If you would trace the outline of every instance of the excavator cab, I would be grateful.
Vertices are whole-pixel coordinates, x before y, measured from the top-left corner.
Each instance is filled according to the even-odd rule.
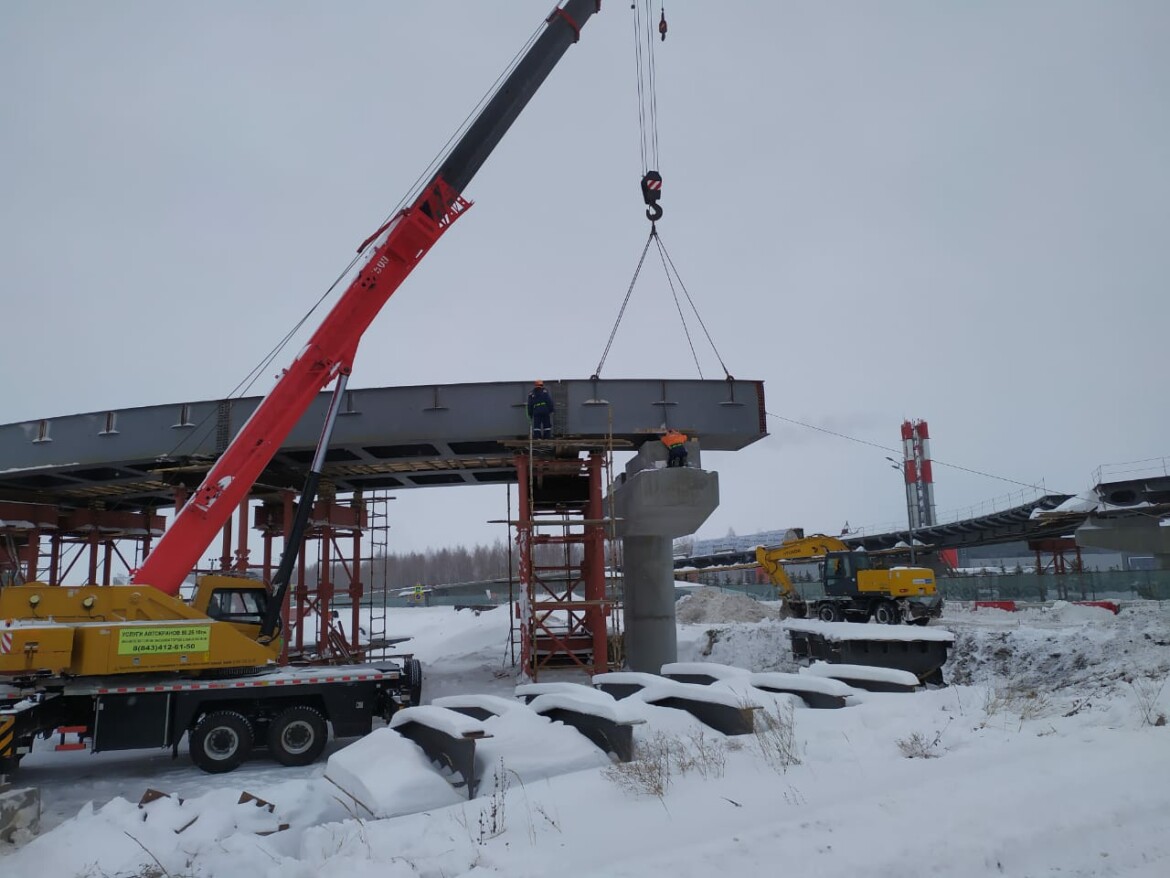
[[[872,569],[872,563],[869,555],[863,552],[846,552],[831,552],[826,554],[823,569],[823,582],[825,594],[831,596],[852,595],[858,591],[858,571]]]

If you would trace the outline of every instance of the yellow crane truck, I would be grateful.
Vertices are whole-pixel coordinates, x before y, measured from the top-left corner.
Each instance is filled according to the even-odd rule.
[[[432,246],[472,206],[462,192],[600,5],[599,0],[566,0],[549,14],[542,30],[430,176],[407,198],[406,205],[363,243],[348,287],[215,464],[126,585],[51,586],[38,582],[0,587],[0,778],[13,770],[38,737],[77,735],[95,750],[177,746],[186,733],[194,762],[211,773],[232,770],[259,744],[286,765],[311,763],[324,749],[329,722],[337,738],[367,733],[375,716],[388,716],[401,705],[420,703],[421,669],[414,659],[343,667],[279,667],[281,618],[293,565],[301,545],[323,468],[330,437],[363,332]],[[202,553],[242,503],[309,405],[332,383],[334,387],[330,408],[271,589],[263,582],[217,575],[201,578],[191,604],[180,598],[180,588]]]
[[[0,775],[11,773],[39,738],[61,737],[58,748],[100,751],[170,746],[176,754],[186,732],[192,761],[208,773],[229,772],[250,756],[254,747],[267,747],[270,757],[285,765],[305,765],[317,759],[325,748],[330,724],[336,738],[368,734],[376,716],[387,720],[398,708],[421,701],[421,666],[411,657],[364,665],[301,667],[279,667],[280,639],[261,637],[264,617],[273,600],[264,582],[226,575],[201,576],[191,603],[148,586],[52,586],[36,583],[0,588]]]
[[[934,573],[928,568],[898,566],[887,568],[877,568],[871,555],[863,550],[851,550],[840,539],[822,534],[789,540],[777,546],[756,548],[756,559],[779,591],[782,601],[791,615],[801,618],[815,618],[825,621],[873,621],[884,624],[911,622],[924,625],[941,615],[943,603],[937,592]],[[805,598],[799,594],[784,567],[784,562],[819,562],[823,592],[822,596]]]

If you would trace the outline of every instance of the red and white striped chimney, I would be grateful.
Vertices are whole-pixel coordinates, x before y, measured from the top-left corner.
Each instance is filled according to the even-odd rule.
[[[904,459],[904,469],[908,515],[913,528],[935,524],[935,505],[932,466],[930,457],[928,425],[925,420],[911,421],[903,421],[901,429]]]

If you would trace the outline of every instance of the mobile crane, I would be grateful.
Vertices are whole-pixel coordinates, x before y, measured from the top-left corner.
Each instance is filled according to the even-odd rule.
[[[362,244],[356,275],[324,320],[208,473],[127,585],[67,587],[34,583],[0,588],[0,776],[11,772],[38,738],[69,729],[95,751],[169,746],[176,756],[181,738],[187,733],[192,761],[207,772],[231,771],[247,758],[254,746],[266,746],[275,759],[290,766],[311,763],[324,751],[330,722],[336,737],[366,734],[374,721],[421,699],[421,667],[412,659],[378,665],[320,668],[278,668],[281,619],[293,565],[306,531],[329,440],[360,339],[386,302],[447,229],[472,205],[461,193],[600,5],[599,0],[568,0],[548,14],[543,30],[413,199]],[[332,382],[333,398],[281,560],[270,587],[255,580],[218,574],[201,577],[190,605],[179,597],[180,587],[205,550],[243,500],[317,394]]]
[[[802,535],[773,547],[756,547],[756,560],[778,589],[783,604],[794,617],[814,617],[824,621],[875,621],[882,624],[897,624],[903,621],[925,624],[942,614],[942,601],[937,592],[933,570],[926,568],[910,567],[876,568],[870,554],[862,550],[852,551],[838,538],[818,534],[806,537]],[[806,599],[798,594],[782,563],[795,561],[820,562],[823,593],[821,597]]]

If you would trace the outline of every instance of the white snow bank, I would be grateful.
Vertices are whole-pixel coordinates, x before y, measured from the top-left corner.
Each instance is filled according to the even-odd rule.
[[[626,685],[635,685],[645,687],[670,682],[667,678],[654,674],[643,672],[621,671],[593,675],[591,679],[594,686],[599,686],[607,684]]]
[[[477,741],[475,754],[476,772],[479,782],[479,797],[488,796],[494,784],[504,782],[495,778],[500,771],[527,784],[536,780],[593,768],[606,767],[611,764],[610,758],[575,729],[561,722],[555,722],[521,704],[521,709],[486,719],[483,724],[490,737]],[[550,694],[540,697],[554,699],[562,696]],[[581,706],[587,702],[575,702]]]
[[[786,630],[817,634],[831,641],[874,640],[911,642],[918,641],[953,642],[956,636],[948,630],[916,625],[883,625],[874,623],[824,622],[817,620],[804,620],[788,619],[781,624]]]
[[[551,693],[564,693],[580,700],[590,700],[602,702],[613,702],[613,697],[607,693],[583,683],[561,682],[548,682],[544,683],[529,683],[517,685],[514,690],[517,698],[532,698]]]
[[[608,702],[590,698],[578,698],[571,694],[554,692],[539,696],[530,703],[528,707],[537,714],[543,714],[554,709],[561,709],[593,715],[612,722],[621,722],[626,717],[619,708],[622,703],[608,696]]]
[[[526,709],[524,703],[497,695],[468,693],[469,694],[443,696],[433,699],[431,705],[437,707],[458,711],[463,708],[479,709],[495,715],[501,715],[510,711]]]
[[[679,682],[663,679],[660,682],[650,685],[631,696],[646,703],[655,704],[666,699],[675,698],[706,702],[730,707],[741,708],[745,706],[743,694],[731,688]]]
[[[769,606],[743,594],[730,592],[722,592],[714,588],[704,588],[678,600],[676,607],[676,620],[681,623],[736,622],[756,622],[779,619],[780,614],[779,607]]]
[[[760,672],[751,674],[749,678],[751,685],[764,690],[777,689],[804,691],[836,696],[858,695],[858,690],[834,678],[778,672]]]
[[[476,737],[484,734],[484,726],[480,721],[447,708],[427,705],[404,708],[398,711],[392,716],[389,725],[394,730],[412,722],[416,722],[454,737]]]
[[[902,670],[851,664],[835,664],[818,661],[807,667],[801,668],[800,673],[820,677],[837,679],[841,678],[876,682],[883,682],[916,687],[921,683],[912,672]]]
[[[466,795],[458,791],[436,770],[420,747],[391,729],[381,728],[331,756],[324,776],[350,798],[368,816],[379,818],[392,817],[454,804],[464,800]]]
[[[663,676],[680,675],[704,675],[716,679],[725,679],[744,676],[750,674],[749,670],[729,665],[711,662],[675,662],[662,665],[661,672]]]
[[[1107,607],[1088,604],[1080,604],[1059,600],[1053,602],[1051,606],[1043,609],[1044,616],[1051,620],[1069,623],[1078,622],[1096,622],[1102,620],[1103,614],[1114,615],[1113,610]]]
[[[97,810],[90,802],[60,830],[33,839],[0,865],[0,873],[9,878],[106,875],[188,874],[193,852],[198,852],[201,874],[240,874],[233,869],[233,858],[241,849],[267,860],[278,859],[278,853],[306,828],[320,822],[324,812],[312,802],[329,802],[329,793],[305,781],[280,786],[281,795],[272,797],[274,809],[251,801],[240,803],[241,790],[235,785],[183,801],[176,797],[164,797],[141,806],[118,796]]]

